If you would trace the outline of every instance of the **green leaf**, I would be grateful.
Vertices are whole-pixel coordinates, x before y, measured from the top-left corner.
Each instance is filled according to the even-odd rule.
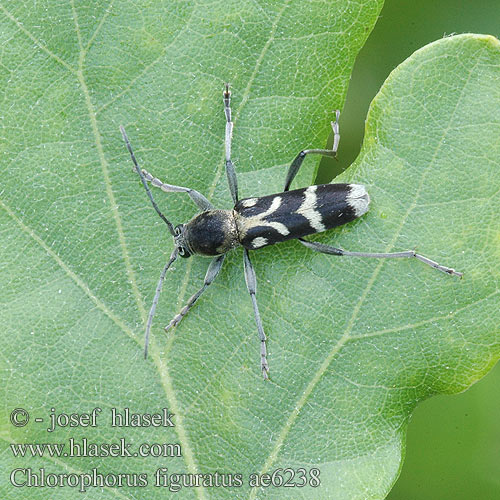
[[[223,172],[222,83],[232,82],[235,125],[233,153],[244,197],[281,190],[287,165],[301,148],[324,144],[333,110],[341,107],[355,55],[371,29],[382,3],[301,3],[269,4],[217,2],[199,6],[186,2],[113,3],[97,10],[89,4],[44,3],[31,10],[16,2],[2,3],[2,88],[4,92],[1,151],[5,169],[0,202],[3,233],[1,268],[3,334],[0,472],[5,479],[16,466],[55,473],[149,474],[149,488],[108,487],[88,490],[98,498],[164,498],[168,489],[152,487],[155,469],[168,466],[169,472],[243,474],[245,486],[228,490],[219,487],[183,488],[177,498],[346,498],[382,498],[397,475],[406,420],[417,401],[434,393],[462,390],[486,372],[499,355],[498,326],[498,169],[498,41],[471,36],[446,39],[420,52],[397,70],[373,105],[363,156],[343,178],[367,184],[373,200],[372,209],[364,219],[317,238],[348,249],[382,251],[418,247],[419,251],[467,273],[463,280],[452,279],[416,262],[345,260],[309,252],[296,241],[252,253],[259,283],[258,298],[269,342],[272,383],[260,380],[257,332],[242,273],[241,250],[230,255],[220,276],[176,330],[166,337],[162,328],[201,284],[208,263],[204,258],[178,262],[168,276],[155,320],[149,361],[142,359],[143,327],[161,267],[172,249],[172,240],[152,210],[133,171],[117,127],[124,124],[142,165],[167,182],[198,188],[220,206],[231,206]],[[141,443],[181,443],[182,458],[12,458],[10,443],[66,443],[70,437],[106,444],[124,438],[135,448]],[[272,472],[282,467],[319,467],[321,487],[250,489],[246,484],[250,473]],[[112,428],[109,421],[110,408],[153,413],[167,406],[174,415],[175,428]],[[84,413],[98,406],[103,410],[97,428],[63,428],[47,434],[48,412]],[[196,212],[186,196],[156,193],[159,204],[175,223],[186,221]],[[74,498],[74,487],[15,489],[4,480],[0,486],[3,497]],[[7,421],[14,407],[25,407],[32,417],[28,426],[16,428]],[[309,182],[314,161],[310,160],[299,182]]]

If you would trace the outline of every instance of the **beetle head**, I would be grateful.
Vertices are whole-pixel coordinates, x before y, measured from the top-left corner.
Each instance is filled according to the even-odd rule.
[[[186,224],[178,224],[174,229],[174,237],[175,245],[178,250],[178,253],[181,257],[186,258],[190,257],[193,253],[190,249],[187,243],[185,236],[185,230]]]

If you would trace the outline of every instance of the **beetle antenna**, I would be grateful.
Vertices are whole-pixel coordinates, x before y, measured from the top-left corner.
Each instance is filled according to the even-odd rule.
[[[162,288],[163,282],[167,271],[171,265],[176,259],[178,255],[178,247],[176,246],[173,251],[168,261],[162,271],[160,277],[159,281],[157,285],[155,294],[150,311],[146,327],[145,335],[145,339],[144,358],[147,358],[150,333],[153,318]]]
[[[141,170],[138,164],[125,131],[124,127],[120,124],[120,130],[136,170],[140,178],[150,200],[154,208],[160,217],[167,225],[172,236],[175,236],[174,228],[172,224],[164,215],[160,210],[155,201],[147,183]]]

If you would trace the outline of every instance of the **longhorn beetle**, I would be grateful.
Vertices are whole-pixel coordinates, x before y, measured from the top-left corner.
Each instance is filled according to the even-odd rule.
[[[185,259],[195,254],[213,258],[206,273],[203,286],[189,299],[187,303],[165,328],[166,332],[179,323],[219,273],[227,252],[239,246],[243,246],[244,271],[246,284],[252,301],[255,319],[260,341],[261,372],[265,380],[269,377],[269,368],[267,358],[266,338],[256,299],[256,275],[250,259],[249,251],[291,239],[297,239],[305,246],[315,251],[331,255],[380,258],[415,258],[440,271],[461,277],[462,273],[441,265],[411,250],[402,252],[384,253],[351,252],[320,243],[307,241],[303,237],[345,224],[363,215],[368,210],[370,199],[364,186],[359,184],[332,184],[316,185],[290,191],[290,186],[301,166],[306,155],[313,154],[335,157],[340,139],[338,119],[340,112],[336,110],[336,119],[331,124],[334,136],[332,149],[305,149],[296,156],[289,168],[282,193],[255,198],[239,199],[236,174],[231,158],[232,127],[229,84],[226,84],[223,93],[224,110],[226,119],[225,134],[225,166],[227,178],[234,205],[232,210],[217,209],[200,193],[193,189],[164,183],[145,170],[140,169],[123,126],[120,129],[134,165],[153,207],[164,222],[174,239],[174,248],[160,276],[146,326],[144,356],[147,357],[150,330],[166,272],[179,255]],[[174,226],[159,209],[148,186],[148,182],[166,192],[186,192],[201,211],[187,223]]]

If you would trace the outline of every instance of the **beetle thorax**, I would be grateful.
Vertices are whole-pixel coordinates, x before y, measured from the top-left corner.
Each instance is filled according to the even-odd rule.
[[[183,238],[186,245],[192,253],[208,256],[220,255],[226,253],[239,245],[238,235],[232,210],[208,210],[197,215],[186,224],[183,233]]]

